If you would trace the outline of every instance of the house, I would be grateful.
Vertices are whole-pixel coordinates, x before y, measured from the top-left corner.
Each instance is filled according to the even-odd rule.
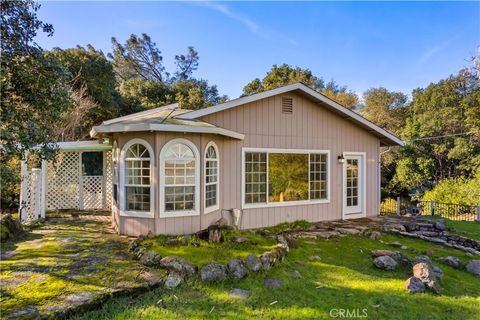
[[[301,219],[313,222],[324,220],[347,219],[378,215],[380,208],[380,146],[404,145],[399,138],[303,84],[297,83],[230,101],[200,110],[184,110],[174,104],[106,121],[92,129],[91,134],[95,139],[108,137],[112,147],[112,212],[114,224],[120,233],[130,235],[148,234],[189,234],[205,228],[233,210],[242,228],[258,228]]]

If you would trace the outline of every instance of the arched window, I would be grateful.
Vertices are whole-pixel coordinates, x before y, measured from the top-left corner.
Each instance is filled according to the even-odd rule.
[[[141,139],[133,139],[126,144],[122,150],[122,162],[121,171],[123,174],[123,197],[119,200],[123,201],[122,210],[125,215],[144,216],[153,217],[153,188],[151,184],[151,179],[153,168],[153,160],[151,157],[153,151],[148,143]]]
[[[205,213],[208,213],[218,209],[219,207],[219,155],[217,146],[213,141],[207,144],[205,151]]]
[[[183,139],[175,139],[166,144],[162,150],[160,158],[162,162],[161,176],[163,181],[161,193],[161,216],[166,217],[190,215],[195,215],[199,213],[198,203],[199,199],[199,173],[198,152],[194,144],[187,140]]]

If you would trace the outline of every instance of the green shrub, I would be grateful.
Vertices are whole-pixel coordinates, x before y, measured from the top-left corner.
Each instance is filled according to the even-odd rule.
[[[480,168],[477,168],[475,175],[470,179],[461,178],[444,180],[437,184],[433,189],[426,192],[421,200],[425,201],[435,201],[445,203],[450,203],[466,205],[480,205]]]

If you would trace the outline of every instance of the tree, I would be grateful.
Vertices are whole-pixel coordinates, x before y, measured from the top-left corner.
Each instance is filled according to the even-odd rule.
[[[24,156],[27,150],[47,158],[52,156],[52,147],[50,143],[54,141],[54,130],[52,125],[69,106],[68,88],[65,82],[67,72],[56,59],[46,56],[41,48],[34,42],[34,38],[39,30],[52,35],[53,27],[37,19],[36,12],[41,6],[30,0],[16,1],[9,1],[1,0],[1,53],[0,58],[2,74],[0,87],[1,97],[1,118],[0,130],[2,149],[2,158],[8,156]],[[37,144],[40,148],[34,148]]]
[[[350,109],[354,108],[358,102],[358,97],[354,92],[348,91],[346,87],[337,85],[334,81],[330,81],[326,85],[323,79],[312,74],[310,70],[297,67],[293,67],[287,64],[283,64],[279,66],[273,65],[271,69],[262,80],[256,78],[246,85],[243,90],[243,95],[249,95],[277,88],[286,85],[300,82],[323,94],[333,100]]]
[[[363,95],[363,104],[359,111],[362,116],[379,126],[395,134],[399,135],[405,124],[405,112],[408,99],[406,95],[400,92],[396,92],[390,91],[383,87],[368,89]],[[396,165],[400,155],[400,148],[399,147],[389,148],[388,152],[382,153],[381,160],[381,169],[382,175],[381,179],[382,193],[392,195],[390,194],[399,192],[402,190],[397,190],[396,185],[392,183],[396,170]]]
[[[480,164],[480,88],[479,83],[475,76],[467,70],[462,70],[458,75],[450,77],[437,83],[431,84],[426,88],[414,90],[412,103],[407,107],[407,115],[405,128],[402,132],[402,137],[407,143],[406,147],[402,149],[402,158],[398,163],[396,172],[395,181],[405,188],[414,189],[429,189],[436,185],[443,179],[456,178],[463,176],[468,179]]]
[[[193,73],[199,66],[199,56],[193,47],[188,47],[188,54],[175,55],[176,70],[171,77],[164,67],[161,52],[147,34],[140,36],[132,35],[123,46],[114,37],[112,40],[114,52],[108,56],[112,61],[115,71],[119,78],[118,90],[123,98],[122,114],[127,114],[168,104],[178,102],[180,107],[188,109],[200,109],[226,100],[227,96],[220,96],[216,86],[209,86],[207,80],[193,78]]]
[[[116,79],[112,64],[107,59],[102,51],[97,50],[89,44],[86,49],[80,46],[75,48],[67,49],[54,48],[49,54],[53,56],[70,72],[67,81],[72,90],[70,90],[72,101],[72,121],[77,124],[77,128],[71,128],[71,124],[69,124],[69,138],[73,140],[80,139],[84,139],[89,136],[89,132],[92,126],[99,124],[103,121],[117,116],[120,112],[120,96],[116,90]],[[84,107],[81,108],[82,112],[78,112],[79,104],[80,99]],[[68,119],[67,113],[64,118]],[[77,133],[72,135],[73,131]],[[82,115],[82,119],[78,118]]]
[[[140,37],[136,35],[132,34],[123,46],[112,36],[113,53],[108,54],[108,56],[113,62],[114,71],[120,79],[125,80],[138,77],[144,80],[151,80],[159,82],[168,81],[169,75],[165,70],[163,63],[163,58],[160,51],[156,46],[156,45],[147,34],[143,33]]]
[[[188,54],[183,56],[183,54],[175,56],[175,63],[177,67],[177,71],[175,73],[175,80],[180,81],[184,81],[188,79],[192,76],[193,71],[197,70],[199,63],[199,58],[198,54],[191,45],[188,49]]]

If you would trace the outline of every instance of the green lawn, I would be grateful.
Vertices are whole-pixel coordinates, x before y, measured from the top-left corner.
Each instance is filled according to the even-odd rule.
[[[456,270],[443,264],[440,258],[449,255],[457,256],[464,263],[471,259],[462,252],[420,240],[385,234],[381,239],[386,243],[359,236],[351,236],[326,240],[300,240],[296,249],[292,249],[285,262],[276,265],[271,271],[251,274],[248,278],[236,281],[232,280],[219,284],[206,284],[194,279],[174,290],[160,288],[141,295],[116,298],[104,304],[101,309],[78,315],[74,319],[226,319],[330,319],[329,313],[331,309],[366,309],[369,319],[476,319],[480,313],[480,279],[462,270]],[[410,275],[410,268],[404,267],[394,271],[382,271],[373,267],[370,249],[392,249],[387,243],[397,241],[409,247],[401,251],[410,257],[429,252],[435,264],[439,265],[445,274],[442,286],[442,295],[436,296],[430,293],[411,295],[405,291],[404,282]],[[223,262],[231,255],[242,254],[252,248],[240,248],[236,251],[226,247],[223,253],[205,246],[198,248],[179,249],[174,247],[161,249],[163,254],[179,254],[189,261],[202,264],[213,257]],[[250,289],[251,295],[247,300],[241,301],[229,297],[228,292],[234,288]],[[267,277],[279,278],[283,283],[283,287],[279,289],[265,288],[262,281]],[[458,223],[458,229],[478,234],[478,223],[471,228]],[[321,261],[311,261],[307,258],[313,255],[321,256]],[[261,243],[267,247],[270,243]]]

